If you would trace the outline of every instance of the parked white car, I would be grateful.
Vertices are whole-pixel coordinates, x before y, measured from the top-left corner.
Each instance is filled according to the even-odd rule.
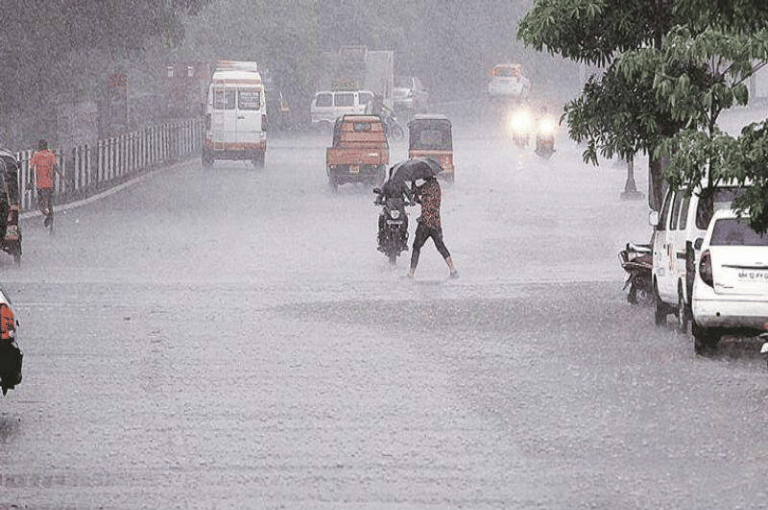
[[[768,234],[761,235],[750,228],[746,217],[740,219],[732,209],[715,212],[704,238],[695,241],[701,244],[701,255],[697,264],[692,296],[692,331],[696,353],[715,347],[723,335],[756,336],[768,330]]]

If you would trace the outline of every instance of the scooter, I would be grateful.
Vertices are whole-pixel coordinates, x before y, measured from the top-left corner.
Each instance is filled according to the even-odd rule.
[[[549,159],[555,151],[554,142],[557,125],[554,119],[548,116],[544,116],[539,120],[536,135],[536,146],[535,150],[536,154],[545,159]]]
[[[373,192],[377,195],[374,204],[382,206],[378,221],[377,249],[386,255],[391,265],[395,265],[397,258],[401,252],[408,250],[408,215],[404,206],[410,205],[410,201],[406,201],[407,195],[403,192],[397,192],[386,184],[380,188],[374,188]]]
[[[636,244],[628,242],[624,250],[620,251],[618,255],[621,266],[627,273],[627,277],[623,290],[629,288],[627,299],[629,303],[634,304],[639,303],[649,305],[653,303],[652,280],[652,245],[648,244]]]

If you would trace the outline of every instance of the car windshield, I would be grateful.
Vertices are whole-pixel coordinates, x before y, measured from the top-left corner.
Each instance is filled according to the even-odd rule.
[[[710,246],[768,246],[768,235],[764,234],[759,234],[749,227],[747,219],[727,218],[723,218],[716,221],[713,227],[712,236],[710,242]]]
[[[335,106],[347,107],[354,106],[354,93],[336,93],[334,101]]]
[[[412,126],[410,132],[410,148],[414,149],[437,150],[452,150],[452,140],[450,126],[441,126],[439,123],[434,125],[428,125],[420,127],[416,126]]]
[[[315,103],[317,107],[332,107],[332,95],[329,93],[320,93],[322,94],[317,94],[316,98]]]

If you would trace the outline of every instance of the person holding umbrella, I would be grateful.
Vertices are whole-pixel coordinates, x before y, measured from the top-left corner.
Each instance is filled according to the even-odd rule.
[[[435,174],[442,169],[437,162],[428,158],[422,159],[432,171],[423,173],[418,177],[424,179],[425,183],[415,189],[415,197],[417,202],[421,204],[421,214],[417,220],[418,224],[415,234],[412,250],[410,268],[407,276],[412,279],[418,264],[421,249],[428,239],[432,238],[436,248],[443,257],[449,268],[451,278],[458,278],[458,272],[455,267],[449,251],[444,243],[440,216],[441,196],[441,189]]]

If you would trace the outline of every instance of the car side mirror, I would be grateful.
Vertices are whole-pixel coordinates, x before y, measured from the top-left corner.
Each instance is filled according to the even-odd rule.
[[[379,188],[373,188],[373,190],[372,190],[374,194],[381,194],[381,189]]]
[[[700,250],[703,244],[703,238],[697,238],[694,242],[694,246],[695,250]]]
[[[659,215],[658,211],[651,211],[649,214],[649,225],[655,228],[658,227],[659,223]]]

